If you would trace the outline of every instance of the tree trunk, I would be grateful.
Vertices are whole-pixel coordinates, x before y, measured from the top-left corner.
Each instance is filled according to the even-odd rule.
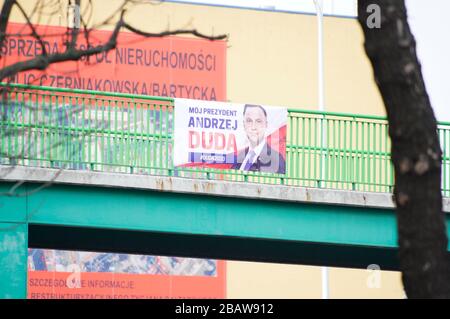
[[[405,292],[409,298],[450,298],[450,271],[447,255],[447,241],[445,215],[442,210],[441,177],[441,163],[442,155],[437,132],[437,124],[423,80],[420,63],[417,58],[415,40],[409,28],[404,0],[358,0],[358,19],[365,36],[365,49],[374,69],[374,75],[386,108],[389,124],[389,133],[392,143],[392,160],[395,171],[395,183],[394,196],[396,204],[400,268]],[[375,3],[381,10],[381,28],[370,28],[366,21],[372,21],[371,12],[367,12],[368,6]]]

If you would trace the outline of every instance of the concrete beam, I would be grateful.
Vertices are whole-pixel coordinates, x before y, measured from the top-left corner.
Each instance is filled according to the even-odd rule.
[[[293,202],[336,205],[341,206],[352,206],[374,208],[394,209],[395,205],[392,199],[392,193],[382,193],[313,188],[292,186],[222,181],[147,175],[132,174],[74,170],[69,170],[15,166],[15,167],[0,165],[0,180],[10,181],[49,182],[61,184],[81,185],[107,187],[140,189],[192,194],[197,194],[254,199],[275,200]],[[450,213],[450,198],[443,198],[443,208],[445,212]]]
[[[209,195],[252,199],[275,200],[291,202],[337,205],[342,206],[353,206],[373,208],[383,208],[394,209],[391,193],[380,193],[325,189],[264,184],[195,179],[173,177],[117,173],[39,168],[19,166],[12,167],[8,166],[0,166],[0,180],[11,181],[22,181],[92,186],[141,189],[180,193]],[[444,199],[445,212],[450,212],[450,199]]]

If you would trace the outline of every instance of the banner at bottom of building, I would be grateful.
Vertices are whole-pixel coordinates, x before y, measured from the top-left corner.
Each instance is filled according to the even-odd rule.
[[[226,298],[226,262],[221,260],[138,255],[38,249],[29,249],[28,266],[28,279],[27,296],[31,299],[156,299],[166,298]]]
[[[79,277],[79,281],[76,274],[64,272],[28,271],[28,299],[147,299],[198,298],[202,299],[209,298],[225,298],[225,278],[222,276],[217,277],[195,276],[182,276],[134,274],[94,273],[82,272]]]

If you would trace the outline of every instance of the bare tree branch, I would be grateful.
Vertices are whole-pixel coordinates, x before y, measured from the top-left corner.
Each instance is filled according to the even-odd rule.
[[[31,29],[31,35],[37,39],[42,48],[42,55],[46,56],[47,54],[45,46],[41,37],[37,32],[33,24],[27,14],[23,8],[20,4],[21,3],[15,2],[16,5],[19,9],[23,15],[26,20],[28,25]]]
[[[152,33],[143,31],[131,26],[127,23],[123,23],[123,27],[129,30],[130,31],[142,36],[147,37],[164,37],[176,35],[188,34],[201,38],[213,41],[218,40],[222,40],[227,39],[228,35],[222,35],[214,36],[206,35],[197,31],[196,29],[191,29],[187,30],[183,29],[171,31],[166,31],[158,33]]]
[[[76,49],[70,49],[70,48],[63,53],[57,53],[45,56],[41,55],[29,60],[12,64],[0,70],[0,80],[11,77],[20,72],[32,70],[45,70],[50,65],[56,63],[67,61],[77,61],[83,57],[93,55],[110,50],[115,48],[117,44],[117,37],[123,23],[122,17],[117,24],[107,43],[94,47],[82,50]]]
[[[5,0],[3,4],[2,9],[0,15],[0,48],[3,47],[5,39],[6,39],[6,28],[7,28],[10,17],[11,12],[13,7],[16,2],[15,0]],[[1,54],[0,57],[1,59]]]
[[[226,39],[227,35],[210,36],[202,33],[194,29],[182,29],[170,31],[165,31],[158,33],[151,33],[140,30],[128,24],[124,20],[125,9],[123,9],[119,20],[116,24],[114,29],[108,41],[102,45],[100,45],[81,50],[76,49],[76,41],[78,37],[79,29],[73,30],[71,34],[71,39],[66,51],[62,53],[57,53],[49,55],[39,55],[29,60],[15,63],[11,65],[7,66],[0,70],[0,81],[6,78],[10,78],[16,74],[21,72],[33,70],[44,70],[50,65],[56,63],[68,61],[77,61],[83,57],[90,56],[116,48],[117,44],[117,39],[120,29],[124,28],[130,31],[145,37],[165,37],[175,35],[189,34],[201,38],[213,41]],[[36,38],[41,39],[37,34],[34,28],[32,28],[33,32],[32,33]],[[89,30],[85,30],[85,37],[88,39]],[[80,4],[79,0],[75,3]]]
[[[27,181],[22,180],[18,181],[12,186],[8,192],[0,193],[0,196],[19,197],[31,196],[32,195],[52,185],[63,171],[63,169],[58,169],[58,171],[54,174],[52,178],[41,185],[40,185],[32,190],[19,193],[16,192],[17,189]]]

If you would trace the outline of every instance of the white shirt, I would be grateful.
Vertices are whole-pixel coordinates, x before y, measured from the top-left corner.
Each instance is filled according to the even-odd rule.
[[[246,156],[240,168],[240,170],[244,170],[245,167],[250,158],[251,152],[253,149],[253,151],[255,154],[255,156],[254,156],[251,164],[254,164],[260,155],[265,145],[266,141],[264,140],[254,148],[252,149],[249,146],[249,151],[248,151]]]

